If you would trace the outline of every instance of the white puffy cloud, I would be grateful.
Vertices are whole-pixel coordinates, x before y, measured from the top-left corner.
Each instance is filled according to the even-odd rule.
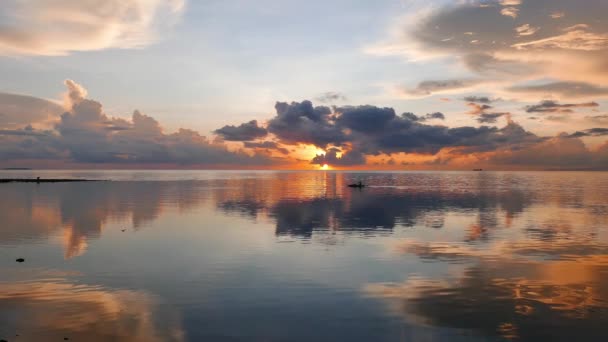
[[[135,48],[147,45],[155,41],[160,33],[176,21],[183,9],[185,0],[84,0],[80,1],[66,0],[25,1],[19,0],[4,0],[2,4],[3,11],[0,15],[0,55],[64,55],[74,51],[86,51],[110,48]]]

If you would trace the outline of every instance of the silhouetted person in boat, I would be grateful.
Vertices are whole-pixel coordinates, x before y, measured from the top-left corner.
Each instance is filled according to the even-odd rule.
[[[36,182],[39,183],[40,183],[40,177],[37,177]]]
[[[362,188],[366,186],[360,181],[358,183],[350,184],[349,183],[348,187],[357,188]]]

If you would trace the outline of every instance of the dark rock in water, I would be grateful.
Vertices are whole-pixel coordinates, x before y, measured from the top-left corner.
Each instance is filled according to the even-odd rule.
[[[15,261],[20,263],[25,261],[25,259],[23,258],[22,258],[15,259],[17,260]]]

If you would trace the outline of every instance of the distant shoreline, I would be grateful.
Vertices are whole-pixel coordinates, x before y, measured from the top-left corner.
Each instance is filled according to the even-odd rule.
[[[0,183],[48,183],[69,182],[89,182],[102,181],[100,180],[78,179],[0,179]]]

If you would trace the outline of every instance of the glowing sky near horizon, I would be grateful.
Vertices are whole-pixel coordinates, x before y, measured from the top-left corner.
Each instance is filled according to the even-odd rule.
[[[0,155],[0,166],[81,167],[277,168],[418,168],[464,169],[480,165],[504,169],[608,169],[608,67],[605,62],[608,55],[608,4],[601,0],[571,1],[565,0],[375,1],[221,1],[165,0],[25,1],[9,0],[0,5]]]

